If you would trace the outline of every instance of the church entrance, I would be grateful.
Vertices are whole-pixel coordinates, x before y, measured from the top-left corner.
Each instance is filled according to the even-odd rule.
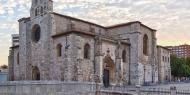
[[[103,66],[104,64],[103,68],[104,66],[103,73],[103,83],[105,87],[109,87],[110,83],[114,83],[115,81],[115,65],[113,61],[110,56],[106,56],[103,61],[104,61],[104,62]]]
[[[33,66],[35,67],[32,67],[32,80],[40,80],[40,72],[38,67],[37,66]]]
[[[110,83],[109,82],[110,77],[109,79],[109,70],[104,69],[104,71],[103,76],[104,74],[103,79],[103,83],[105,87],[109,87]]]

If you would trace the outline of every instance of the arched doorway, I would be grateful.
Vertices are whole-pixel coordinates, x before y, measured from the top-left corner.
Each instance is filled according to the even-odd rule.
[[[35,67],[32,67],[32,80],[40,80],[40,72],[38,67],[37,66],[33,66]]]
[[[110,56],[106,56],[103,61],[104,62],[103,67],[104,67],[103,72],[103,83],[105,87],[107,87],[111,84],[109,83],[114,83],[115,81],[115,65],[113,61]]]

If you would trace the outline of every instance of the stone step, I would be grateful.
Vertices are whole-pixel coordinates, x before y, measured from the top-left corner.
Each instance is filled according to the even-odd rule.
[[[82,93],[72,92],[74,93],[70,92],[57,92],[56,95],[95,95],[95,93],[85,92],[87,93]]]

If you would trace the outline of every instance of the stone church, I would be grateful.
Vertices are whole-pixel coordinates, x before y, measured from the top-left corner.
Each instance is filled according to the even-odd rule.
[[[9,78],[11,81],[34,80],[51,80],[66,81],[93,82],[98,80],[98,82],[102,83],[106,86],[113,85],[141,85],[145,83],[154,83],[158,82],[157,46],[156,32],[157,31],[149,27],[138,21],[131,22],[110,26],[102,26],[94,23],[79,19],[53,12],[53,0],[32,0],[32,4],[30,12],[30,17],[18,19],[19,25],[19,35],[12,35],[13,43],[10,49],[9,58]]]

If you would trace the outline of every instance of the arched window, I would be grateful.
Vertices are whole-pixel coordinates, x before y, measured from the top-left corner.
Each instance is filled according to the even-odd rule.
[[[57,46],[57,57],[61,57],[62,55],[62,46],[63,45],[59,44]]]
[[[84,58],[86,59],[90,59],[90,45],[89,44],[85,44],[84,49]]]
[[[17,63],[19,66],[19,52],[17,55]]]
[[[41,7],[40,10],[41,15],[43,15],[43,7]]]
[[[34,42],[38,42],[40,39],[41,34],[41,30],[40,25],[36,24],[35,24],[32,29],[32,39]]]
[[[143,53],[144,55],[148,55],[148,36],[145,34],[143,38]]]
[[[122,53],[122,61],[125,62],[126,62],[126,50],[123,50]]]

